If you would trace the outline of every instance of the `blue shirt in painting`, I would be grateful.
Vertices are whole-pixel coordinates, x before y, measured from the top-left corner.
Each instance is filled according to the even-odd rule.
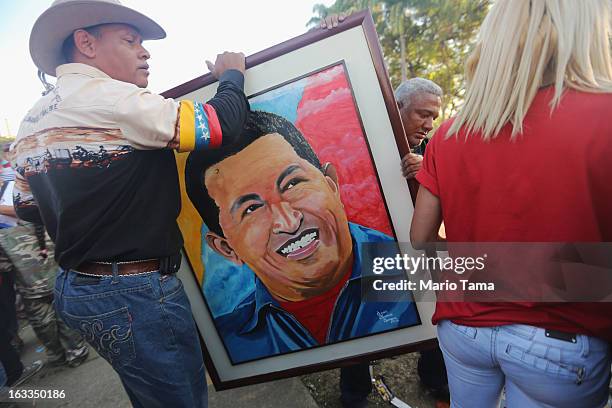
[[[255,290],[240,303],[232,312],[216,317],[215,323],[231,359],[234,364],[308,348],[320,345],[310,333],[293,315],[282,309],[261,281],[256,278]],[[410,293],[404,292],[398,301],[362,301],[362,284],[371,285],[362,277],[361,268],[363,264],[361,244],[394,241],[391,237],[372,229],[349,223],[353,244],[353,268],[349,279],[339,294],[334,307],[325,343],[331,343],[418,324],[419,319]]]

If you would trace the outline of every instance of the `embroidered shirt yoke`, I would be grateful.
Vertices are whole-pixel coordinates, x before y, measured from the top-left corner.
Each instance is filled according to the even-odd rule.
[[[115,80],[96,68],[83,64],[65,64],[57,68],[58,80],[55,88],[40,99],[23,120],[15,143],[12,147],[12,163],[17,173],[14,200],[19,217],[31,221],[39,221],[39,214],[56,246],[56,259],[63,268],[74,268],[85,261],[105,260],[124,261],[162,257],[176,254],[182,245],[182,239],[176,221],[180,208],[179,185],[174,155],[171,149],[178,135],[181,151],[212,149],[233,142],[240,133],[249,107],[243,91],[243,76],[239,71],[229,70],[221,76],[217,93],[208,103],[167,99],[130,83]]]

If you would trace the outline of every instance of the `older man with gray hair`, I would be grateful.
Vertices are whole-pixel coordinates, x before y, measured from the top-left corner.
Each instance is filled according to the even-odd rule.
[[[427,141],[426,136],[433,128],[433,122],[438,117],[441,106],[442,89],[435,82],[422,78],[412,78],[399,85],[395,92],[395,97],[398,105],[406,136],[409,144],[412,151],[402,159],[402,171],[404,176],[408,179],[413,179],[420,168]]]
[[[427,141],[426,136],[433,128],[433,122],[438,117],[441,106],[442,89],[432,81],[422,78],[412,78],[399,85],[395,92],[395,96],[403,124],[405,134],[412,151],[402,158],[402,172],[407,179],[413,179],[420,168]],[[435,399],[437,407],[449,407],[448,382],[443,357],[439,347],[431,350],[422,351],[419,356],[417,371],[422,384]],[[367,397],[372,388],[372,384],[368,362],[342,368],[340,377],[341,399],[343,407],[355,408],[368,406]]]
[[[412,78],[399,85],[395,92],[395,96],[403,124],[406,137],[412,151],[402,158],[402,173],[408,179],[412,179],[420,169],[428,139],[425,137],[433,128],[433,122],[438,118],[441,105],[441,98],[443,94],[442,88],[432,81],[424,78]],[[446,369],[441,351],[437,346],[435,349],[422,351],[419,356],[417,371],[422,384],[434,397],[438,407],[447,407],[449,400]]]

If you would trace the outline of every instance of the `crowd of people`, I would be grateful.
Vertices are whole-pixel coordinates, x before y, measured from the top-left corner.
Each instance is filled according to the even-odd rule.
[[[148,17],[113,0],[57,0],[37,19],[30,36],[31,57],[40,72],[58,78],[26,115],[9,153],[12,169],[3,162],[0,207],[0,387],[20,385],[42,368],[43,361],[24,367],[16,349],[15,289],[21,296],[27,318],[47,352],[47,364],[75,367],[87,359],[90,344],[116,371],[134,407],[207,407],[207,389],[202,352],[187,296],[177,275],[183,241],[176,221],[181,199],[173,150],[198,152],[189,165],[221,168],[224,157],[214,157],[214,150],[235,147],[235,158],[257,138],[257,145],[272,144],[301,153],[281,139],[276,127],[292,128],[275,116],[251,112],[244,91],[245,57],[240,53],[222,53],[208,67],[219,82],[215,96],[207,102],[166,99],[147,90],[149,53],[141,42],[165,38],[165,30]],[[473,53],[466,62],[465,101],[458,113],[430,135],[442,107],[443,89],[425,78],[411,78],[400,85],[394,93],[411,153],[401,159],[401,174],[420,183],[410,234],[415,249],[437,242],[612,242],[612,167],[606,162],[612,155],[612,68],[609,0],[496,1],[483,22]],[[420,352],[418,371],[421,382],[446,406],[486,408],[497,406],[504,388],[507,407],[603,407],[609,399],[612,329],[612,308],[609,303],[477,302],[438,302],[432,321],[437,325],[439,348]],[[341,400],[345,407],[364,407],[372,386],[368,362],[341,369]],[[62,165],[57,152],[78,149],[120,153],[110,166],[83,166],[55,171]],[[220,253],[234,256],[216,213],[216,244]],[[323,183],[338,183],[328,169],[321,170],[315,154],[312,171]],[[189,191],[190,195],[204,194],[205,201],[224,192],[222,182],[212,182],[203,193]],[[257,331],[236,339],[237,345],[257,351]],[[317,329],[288,314],[286,320],[318,339]],[[281,298],[292,288],[267,286],[266,290]],[[321,26],[334,28],[342,19],[332,15]],[[347,240],[356,232],[346,225]],[[443,222],[446,237],[438,235]],[[228,316],[240,320],[240,312]]]
[[[23,383],[39,371],[46,364],[52,367],[62,366],[77,367],[88,357],[89,349],[82,335],[66,326],[62,319],[57,318],[53,305],[53,286],[58,268],[53,256],[53,243],[46,233],[43,224],[31,223],[17,218],[13,205],[13,190],[16,176],[4,156],[9,151],[9,144],[3,146],[2,166],[0,173],[2,184],[0,188],[0,274],[0,288],[2,292],[0,308],[2,318],[0,350],[0,384],[14,387]],[[27,321],[33,329],[37,338],[44,347],[47,358],[46,362],[38,360],[27,366],[23,365],[19,356],[23,346],[23,341],[19,335],[19,326],[16,304],[21,304]]]

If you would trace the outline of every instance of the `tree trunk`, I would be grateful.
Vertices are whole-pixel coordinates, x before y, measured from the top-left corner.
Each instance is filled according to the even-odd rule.
[[[405,47],[405,40],[404,35],[402,32],[399,37],[400,41],[400,52],[401,74],[401,83],[402,83],[407,80],[406,52]]]

